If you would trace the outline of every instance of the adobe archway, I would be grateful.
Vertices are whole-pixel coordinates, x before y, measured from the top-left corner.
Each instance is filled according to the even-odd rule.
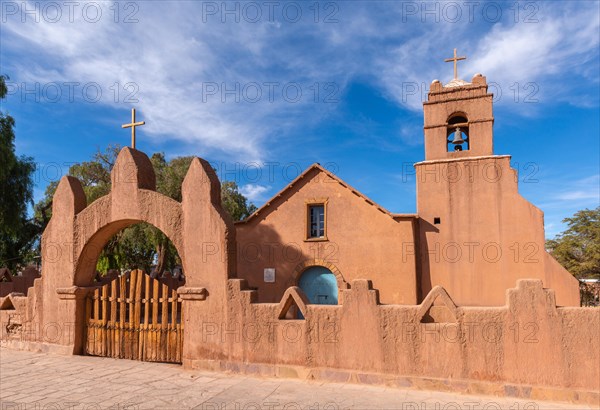
[[[62,178],[53,199],[52,218],[42,237],[42,255],[52,252],[53,256],[45,258],[42,270],[42,304],[40,326],[57,323],[60,328],[60,344],[74,353],[81,353],[84,313],[84,299],[92,282],[98,255],[111,236],[128,226],[141,222],[146,222],[160,229],[173,243],[181,258],[186,278],[186,287],[178,289],[184,302],[184,311],[192,309],[185,318],[222,317],[227,283],[235,263],[235,252],[228,251],[235,242],[235,231],[231,220],[221,206],[220,184],[214,170],[206,161],[196,158],[192,162],[183,183],[181,203],[156,192],[156,178],[149,158],[139,151],[125,147],[119,154],[111,173],[112,188],[109,194],[88,205],[80,182],[75,178],[67,176]],[[186,321],[186,332],[195,332],[193,324]],[[197,308],[194,301],[203,301],[201,309]],[[184,358],[187,349],[184,343]]]
[[[83,245],[76,261],[74,283],[78,286],[87,286],[91,285],[95,272],[96,264],[100,253],[111,237],[129,226],[144,222],[149,224],[161,230],[174,245],[181,258],[185,272],[186,267],[183,252],[181,217],[178,203],[155,192],[146,193],[149,198],[144,199],[153,209],[149,213],[147,218],[131,217],[113,221],[102,225],[102,221],[95,221],[98,216],[103,214],[103,210],[94,208],[103,208],[103,203],[96,201],[82,212],[76,223],[76,231],[80,233]],[[91,234],[81,225],[89,223],[94,220],[94,225],[101,226],[98,230]],[[166,219],[160,215],[169,215]]]

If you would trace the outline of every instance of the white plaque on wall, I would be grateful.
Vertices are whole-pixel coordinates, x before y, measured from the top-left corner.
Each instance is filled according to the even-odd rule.
[[[274,283],[275,281],[275,269],[273,268],[265,268],[264,271],[264,282],[269,283]]]

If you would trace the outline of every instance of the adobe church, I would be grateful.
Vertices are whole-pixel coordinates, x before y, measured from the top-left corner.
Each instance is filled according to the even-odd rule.
[[[425,160],[416,164],[417,214],[394,214],[383,208],[319,165],[314,164],[246,220],[236,223],[237,255],[237,274],[256,288],[261,302],[277,302],[289,286],[300,286],[306,293],[311,303],[338,304],[338,289],[346,289],[353,279],[369,278],[384,304],[419,304],[436,285],[444,287],[459,305],[496,306],[504,304],[506,291],[522,278],[542,279],[544,286],[555,290],[558,305],[579,306],[579,282],[546,252],[543,213],[518,193],[518,177],[511,167],[509,155],[495,155],[493,151],[493,95],[488,93],[486,78],[480,74],[475,75],[470,83],[457,78],[455,64],[455,78],[445,85],[436,80],[432,83],[424,109]]]
[[[579,307],[579,282],[544,250],[543,213],[518,194],[516,172],[510,168],[510,155],[494,155],[492,98],[484,76],[476,74],[469,83],[457,78],[455,53],[455,78],[446,85],[434,80],[424,106],[425,160],[416,164],[417,214],[392,214],[316,163],[248,218],[235,224],[222,206],[220,182],[208,161],[194,157],[182,185],[182,201],[176,201],[156,191],[156,177],[150,159],[135,147],[135,116],[132,111],[132,148],[122,148],[111,173],[111,192],[89,204],[79,179],[63,176],[53,198],[52,217],[42,237],[42,272],[25,294],[14,292],[0,299],[0,345],[14,348],[183,364],[187,368],[238,372],[266,376],[372,384],[596,404],[600,401],[600,316],[597,309]],[[181,258],[186,281],[157,278],[136,270],[98,281],[95,270],[101,250],[116,233],[141,221],[157,227],[171,240]]]

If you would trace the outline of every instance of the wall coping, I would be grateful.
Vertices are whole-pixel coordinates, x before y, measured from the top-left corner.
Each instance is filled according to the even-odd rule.
[[[463,157],[459,158],[441,159],[428,160],[415,163],[414,166],[431,164],[440,163],[459,162],[474,161],[489,159],[499,159],[512,158],[512,155],[487,155],[485,156]]]

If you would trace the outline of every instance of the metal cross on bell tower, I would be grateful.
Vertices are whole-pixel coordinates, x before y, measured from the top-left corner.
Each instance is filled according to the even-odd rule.
[[[122,125],[122,128],[131,128],[132,130],[132,138],[131,147],[135,150],[136,142],[135,127],[138,126],[145,125],[145,121],[135,122],[135,109],[132,109],[132,116],[131,123]]]
[[[462,60],[466,60],[466,56],[457,57],[457,50],[458,49],[454,48],[454,57],[452,58],[446,59],[443,61],[448,62],[454,62],[454,80],[458,80],[457,63],[457,62]]]

